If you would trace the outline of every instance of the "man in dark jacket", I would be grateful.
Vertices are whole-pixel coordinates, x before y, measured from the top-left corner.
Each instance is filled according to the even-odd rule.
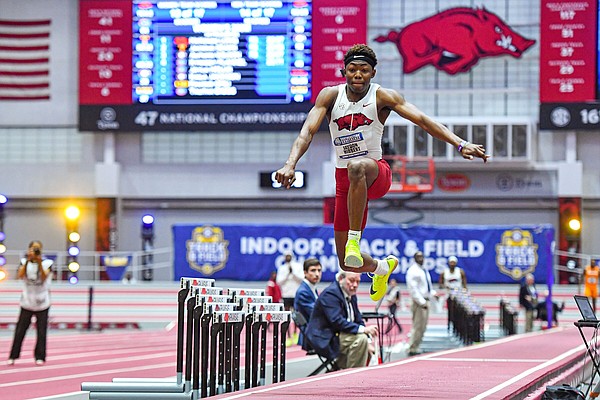
[[[525,332],[531,332],[533,327],[534,311],[536,307],[538,300],[538,295],[537,291],[535,287],[535,280],[533,274],[527,274],[525,278],[525,282],[521,285],[519,296],[519,302],[521,306],[525,311]]]
[[[336,365],[341,368],[366,367],[369,356],[373,352],[373,348],[370,344],[370,337],[377,337],[377,326],[365,326],[357,304],[356,292],[360,282],[360,273],[341,271],[336,276],[336,281],[332,282],[318,297],[310,320],[307,329],[307,336],[318,354],[328,358],[337,357]]]
[[[303,267],[304,271],[304,279],[296,293],[294,304],[295,311],[303,315],[305,320],[308,322],[312,314],[316,300],[318,297],[318,293],[316,285],[320,282],[322,271],[322,267],[318,259],[314,258],[309,258],[305,260]],[[301,332],[298,343],[305,350],[309,350],[304,341],[303,336]]]

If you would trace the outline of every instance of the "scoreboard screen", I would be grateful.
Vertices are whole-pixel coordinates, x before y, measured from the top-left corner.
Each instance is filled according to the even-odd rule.
[[[343,54],[353,44],[366,42],[367,0],[208,0],[172,1],[150,0],[80,0],[79,131],[232,131],[299,130],[320,88],[343,81],[337,72],[343,64]]]
[[[310,98],[311,45],[311,3],[307,1],[234,1],[228,2],[206,1],[160,1],[153,3],[146,1],[134,0],[133,5],[133,86],[132,94],[134,103],[211,105],[234,104],[242,106],[246,104],[272,105],[309,102]]]
[[[540,128],[552,130],[597,130],[600,126],[599,76],[598,72],[600,43],[598,39],[599,21],[598,0],[542,0],[541,8],[540,91]]]

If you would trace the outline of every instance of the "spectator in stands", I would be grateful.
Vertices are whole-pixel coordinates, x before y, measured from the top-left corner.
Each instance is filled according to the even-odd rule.
[[[285,254],[284,263],[279,266],[277,270],[277,276],[276,283],[280,286],[285,310],[290,311],[293,309],[295,296],[298,289],[303,279],[302,265],[294,260],[291,251]],[[291,324],[289,325],[287,332],[286,346],[290,346],[298,342],[298,335],[295,325]]]
[[[546,291],[544,300],[540,302],[536,305],[536,319],[542,321],[547,321],[548,317],[547,312],[547,308],[548,292]],[[565,304],[564,300],[560,306],[555,302],[553,300],[552,305],[552,326],[558,326],[557,314],[565,309]]]
[[[37,339],[34,354],[36,365],[43,365],[46,360],[46,353],[48,318],[49,309],[51,304],[49,288],[52,277],[51,269],[53,261],[49,259],[44,259],[42,255],[42,242],[35,240],[30,243],[28,249],[26,257],[22,258],[18,270],[18,278],[24,281],[24,285],[20,301],[20,312],[14,334],[13,342],[7,365],[14,365],[15,360],[19,358],[23,341],[33,316],[36,316]]]
[[[525,311],[525,332],[531,332],[533,327],[534,311],[538,302],[538,295],[537,291],[535,287],[535,279],[532,273],[526,275],[524,283],[520,286],[519,301],[520,305]]]
[[[600,269],[598,265],[598,259],[594,263],[592,260],[591,264],[584,269],[583,279],[584,281],[584,295],[590,298],[594,312],[596,312],[596,300],[598,296],[598,285],[600,274]]]
[[[316,285],[321,281],[322,267],[319,261],[315,258],[309,258],[305,260],[303,267],[304,271],[304,279],[296,293],[294,304],[294,308],[298,313],[302,314],[307,322],[309,321],[317,298],[318,298],[318,293]],[[304,350],[308,350],[304,344],[302,335],[301,333],[298,342]]]
[[[467,284],[466,277],[465,273],[463,269],[457,266],[458,260],[456,256],[450,256],[448,259],[448,267],[440,274],[439,283],[439,288],[451,290],[456,289],[467,289]]]
[[[318,354],[328,358],[337,357],[336,363],[340,369],[366,366],[370,357],[374,352],[374,348],[370,343],[370,337],[377,337],[377,326],[366,326],[363,321],[362,316],[358,308],[356,294],[362,274],[340,270],[336,276],[336,281],[332,282],[319,296],[316,301],[312,315],[307,327],[306,334]]]

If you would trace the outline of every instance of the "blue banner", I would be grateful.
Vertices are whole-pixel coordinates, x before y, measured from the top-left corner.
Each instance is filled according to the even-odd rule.
[[[431,271],[432,279],[436,280],[447,265],[448,256],[458,257],[458,266],[465,270],[468,282],[475,283],[515,283],[528,273],[533,273],[538,283],[546,283],[553,264],[552,251],[555,230],[551,225],[529,226],[446,226],[418,225],[413,227],[384,226],[366,227],[361,242],[361,250],[377,259],[392,254],[400,259],[399,267],[392,276],[401,282],[405,282],[405,274],[417,249],[423,251],[425,258],[424,265]],[[308,257],[317,257],[323,267],[323,281],[332,281],[339,267],[335,249],[332,226],[317,225],[199,225],[173,225],[174,249],[174,279],[178,281],[182,277],[203,277],[247,281],[267,281],[271,272],[284,263],[284,255],[290,251],[301,264]]]

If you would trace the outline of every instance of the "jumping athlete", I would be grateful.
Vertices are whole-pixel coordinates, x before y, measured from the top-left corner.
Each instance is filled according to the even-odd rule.
[[[334,235],[340,267],[345,271],[374,273],[370,292],[372,300],[377,301],[386,294],[388,278],[398,265],[398,259],[392,255],[382,260],[373,259],[370,255],[360,252],[360,239],[367,220],[368,200],[384,197],[391,185],[391,171],[387,162],[382,159],[382,138],[385,121],[392,111],[416,124],[433,136],[454,146],[465,159],[481,158],[486,162],[488,157],[483,146],[470,143],[460,138],[443,125],[433,120],[393,90],[384,88],[370,81],[376,74],[377,56],[371,48],[363,44],[357,44],[349,49],[344,58],[344,68],[340,71],[346,80],[345,84],[323,88],[318,95],[316,101],[293,144],[285,165],[276,172],[276,180],[289,189],[295,180],[295,169],[298,162],[308,149],[315,134],[326,116],[329,122],[329,128],[336,153],[336,195],[334,217]]]

